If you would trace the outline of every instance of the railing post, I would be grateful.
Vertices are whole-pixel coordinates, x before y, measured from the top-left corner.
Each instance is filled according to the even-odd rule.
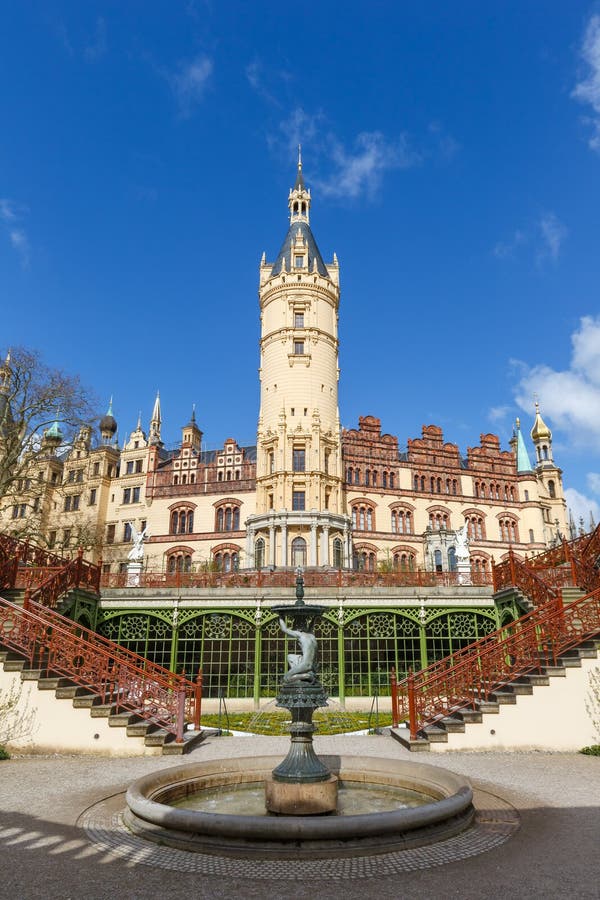
[[[200,731],[201,713],[202,689],[202,669],[200,668],[196,679],[195,694],[194,717],[194,731]]]
[[[397,728],[399,723],[398,700],[398,696],[396,672],[395,668],[393,666],[390,673],[392,717],[392,727]]]
[[[75,578],[75,587],[79,587],[81,582],[82,564],[83,555],[84,551],[82,547],[79,547],[77,551],[76,569]]]
[[[31,585],[28,585],[25,590],[23,602],[23,609],[28,611],[30,607],[31,589]]]
[[[412,669],[409,669],[407,681],[408,697],[409,718],[410,740],[417,740],[417,726],[416,705],[416,701],[414,681],[415,681]]]
[[[102,568],[103,558],[100,556],[97,563],[94,581],[94,586],[97,593],[99,593],[101,584]]]
[[[177,691],[177,711],[176,734],[176,743],[183,743],[185,719],[185,706],[186,694],[184,685],[181,684]]]
[[[509,561],[510,569],[511,585],[517,587],[516,580],[516,569],[514,556],[514,552],[511,548],[509,551]]]

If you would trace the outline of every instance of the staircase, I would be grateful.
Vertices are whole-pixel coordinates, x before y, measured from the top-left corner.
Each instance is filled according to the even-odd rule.
[[[105,719],[109,729],[122,728],[127,736],[142,740],[145,747],[161,748],[164,753],[188,752],[203,736],[200,730],[201,674],[195,682],[157,665],[59,614],[56,610],[59,601],[71,588],[80,587],[97,592],[99,583],[99,567],[84,562],[81,550],[75,560],[65,560],[5,535],[0,535],[0,588],[10,591],[26,585],[22,606],[0,596],[0,660],[3,665],[5,687],[13,696],[23,694],[22,685],[37,682],[38,696],[27,691],[28,710],[16,708],[15,717],[31,716],[34,709],[38,711],[35,724],[35,734],[51,728],[52,713],[42,695],[70,701],[73,709],[88,710],[88,716],[95,720]],[[60,746],[69,745],[72,735],[56,734]],[[186,741],[186,723],[192,723],[195,738]],[[99,733],[94,731],[94,740],[99,740]],[[18,691],[17,676],[22,686]]]
[[[596,666],[600,640],[600,577],[596,564],[600,551],[600,527],[592,535],[542,554],[542,558],[523,562],[510,553],[508,559],[494,569],[494,581],[497,591],[517,590],[527,597],[532,610],[498,631],[396,684],[392,673],[393,736],[412,751],[448,748],[538,746],[568,749],[586,742],[581,735],[590,733],[589,744],[594,742],[592,725],[585,704],[589,672]],[[543,721],[528,738],[535,716],[534,693],[537,707],[546,707]],[[509,711],[517,706],[519,697],[523,697],[520,713]],[[492,724],[494,716],[503,723],[500,729]],[[402,720],[408,720],[408,728],[397,727]],[[577,723],[573,717],[575,705],[579,709]],[[578,588],[588,589],[581,596]],[[478,734],[463,738],[470,731]],[[561,729],[572,734],[557,734]]]

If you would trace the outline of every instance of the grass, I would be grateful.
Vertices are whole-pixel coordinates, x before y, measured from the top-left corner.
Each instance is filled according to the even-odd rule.
[[[265,735],[288,735],[291,716],[287,710],[279,711],[235,713],[220,717],[216,714],[202,715],[202,727],[214,727]],[[317,733],[330,735],[363,730],[377,726],[382,727],[391,726],[391,713],[379,713],[377,722],[373,714],[370,718],[368,712],[324,711],[317,710],[314,714],[313,721],[317,729]]]
[[[595,756],[600,756],[600,744],[595,744],[597,745],[593,745],[585,747],[579,752],[586,755]]]

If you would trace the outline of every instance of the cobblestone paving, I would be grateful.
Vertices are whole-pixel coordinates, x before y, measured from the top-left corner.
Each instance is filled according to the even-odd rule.
[[[110,851],[137,864],[211,875],[265,879],[348,878],[370,877],[374,874],[389,875],[428,868],[467,858],[495,848],[505,842],[518,829],[519,819],[517,811],[507,802],[486,792],[477,790],[475,796],[477,814],[476,823],[464,833],[430,846],[362,857],[310,860],[239,860],[156,846],[130,833],[123,824],[120,811],[112,812],[115,798],[95,805],[84,813],[78,824],[84,829],[92,842],[104,851]]]

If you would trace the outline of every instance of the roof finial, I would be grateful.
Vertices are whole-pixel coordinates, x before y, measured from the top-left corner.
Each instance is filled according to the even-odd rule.
[[[302,167],[301,145],[302,144],[299,144],[298,147],[298,168],[301,169]]]

